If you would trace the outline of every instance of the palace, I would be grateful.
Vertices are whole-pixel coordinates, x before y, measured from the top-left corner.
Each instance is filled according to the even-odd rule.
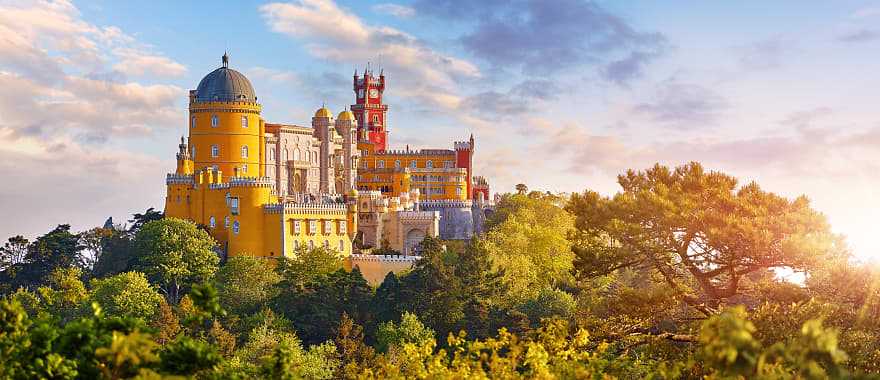
[[[416,255],[418,245],[425,236],[438,236],[444,239],[468,239],[481,228],[483,202],[489,197],[488,182],[472,175],[474,140],[453,143],[453,149],[387,150],[387,105],[382,102],[386,82],[382,70],[377,77],[368,67],[361,76],[356,71],[353,80],[356,102],[336,116],[324,106],[316,111],[309,126],[266,122],[261,116],[262,107],[249,80],[241,73],[228,67],[228,56],[224,54],[221,67],[206,75],[189,95],[189,137],[180,141],[176,172],[167,175],[166,216],[191,220],[206,227],[219,244],[225,256],[247,255],[262,257],[290,256],[299,248],[326,247],[357,259],[362,249],[388,248],[409,256]]]

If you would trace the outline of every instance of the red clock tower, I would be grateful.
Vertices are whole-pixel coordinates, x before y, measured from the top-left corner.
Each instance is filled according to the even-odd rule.
[[[368,65],[362,77],[355,71],[353,78],[353,87],[356,97],[356,103],[351,106],[351,110],[357,119],[359,140],[373,144],[374,151],[381,152],[386,150],[387,136],[387,117],[388,105],[383,104],[382,98],[385,87],[385,79],[382,69],[376,78]]]

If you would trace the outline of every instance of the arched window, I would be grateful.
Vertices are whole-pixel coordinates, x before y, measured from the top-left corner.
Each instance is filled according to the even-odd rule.
[[[417,168],[417,161],[413,160],[411,161],[410,162],[410,167],[413,168]]]
[[[289,151],[286,147],[284,150],[284,161],[288,161],[289,159]]]
[[[247,145],[243,145],[241,148],[241,158],[247,159],[248,157],[248,147]]]
[[[209,227],[211,228],[215,228],[216,226],[216,221],[214,216],[211,216],[209,219]]]
[[[385,166],[385,161],[383,160],[377,160],[376,163],[376,167],[379,168],[384,168]]]
[[[219,117],[216,115],[212,115],[211,121],[211,125],[214,129],[215,128],[219,125]]]
[[[248,120],[247,116],[242,116],[241,119],[241,124],[242,128],[247,128],[248,126]]]
[[[313,164],[318,162],[318,156],[317,152],[312,152],[312,162]]]
[[[242,165],[241,170],[242,168],[242,173],[246,174],[247,172],[248,174],[248,166],[249,165],[246,164]]]
[[[433,164],[431,160],[428,160],[426,163],[426,168],[433,168]]]
[[[197,117],[193,116],[191,118],[191,128],[195,128],[196,126],[196,118]]]
[[[340,252],[344,252],[345,250],[345,244],[344,240],[340,239],[339,242],[339,250]]]
[[[211,148],[211,156],[216,158],[217,157],[219,156],[219,146],[217,145],[212,145]]]
[[[401,162],[400,160],[396,160],[395,163],[395,168],[400,168],[401,166]]]
[[[328,240],[324,240],[323,246],[325,249],[329,249],[330,245],[329,241]]]
[[[276,149],[274,148],[270,148],[270,153],[268,159],[270,161],[275,161]]]
[[[230,220],[229,216],[226,216],[224,219],[224,224],[225,228],[229,228],[230,226]]]
[[[294,249],[297,250],[298,250],[300,246],[300,242],[297,240],[295,240],[294,243]]]
[[[297,149],[294,149],[293,159],[296,161],[299,161],[301,156],[301,152],[298,147]]]
[[[311,241],[311,239],[308,243],[308,249],[310,250],[314,249],[314,241]]]
[[[240,231],[240,225],[239,221],[235,221],[234,223],[233,221],[232,227],[234,234],[238,234]]]
[[[196,149],[194,145],[192,146],[191,147],[191,151],[192,159],[195,160],[196,156]]]

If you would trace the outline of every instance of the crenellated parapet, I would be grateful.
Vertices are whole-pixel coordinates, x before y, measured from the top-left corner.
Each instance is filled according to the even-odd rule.
[[[166,185],[173,185],[177,184],[194,185],[194,179],[193,175],[183,175],[170,173],[166,175]]]
[[[397,214],[400,221],[430,221],[441,218],[439,212],[435,211],[401,211]]]
[[[455,142],[454,143],[454,147],[456,151],[465,150],[471,150],[473,147],[472,143],[467,141],[457,141]]]
[[[380,255],[358,254],[353,254],[348,257],[354,265],[358,262],[378,262],[380,263],[385,262],[390,263],[394,262],[399,263],[414,263],[422,258],[422,256],[392,255]]]
[[[216,189],[228,189],[234,187],[270,188],[271,190],[274,186],[274,182],[268,177],[230,177],[228,182],[210,183],[209,188],[213,190]]]
[[[343,203],[298,203],[289,202],[285,203],[275,203],[262,205],[264,212],[268,214],[279,214],[283,213],[288,214],[327,215],[329,214],[340,215],[345,215],[347,211],[347,205]]]
[[[425,200],[418,203],[419,207],[423,209],[430,209],[453,208],[468,208],[468,209],[472,207],[472,201],[446,200]]]
[[[377,156],[414,156],[412,157],[421,156],[429,156],[450,155],[454,154],[454,150],[444,149],[424,149],[420,150],[388,150],[374,153]]]

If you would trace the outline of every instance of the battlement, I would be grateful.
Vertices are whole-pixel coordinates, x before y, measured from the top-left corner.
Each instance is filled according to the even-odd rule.
[[[398,214],[398,218],[402,220],[430,220],[439,219],[439,212],[435,211],[399,211]]]
[[[185,175],[168,173],[166,177],[166,185],[180,184],[193,185],[194,183],[194,179],[193,175]]]
[[[284,203],[280,203],[264,204],[263,207],[264,212],[270,214],[281,214],[282,212],[286,214],[306,214],[325,215],[329,214],[340,215],[345,215],[347,211],[347,205],[345,204],[332,202],[333,203],[301,203],[288,202]]]
[[[470,142],[462,141],[457,141],[455,142],[454,143],[454,147],[456,151],[463,150],[471,150],[472,146]]]
[[[420,208],[425,209],[455,208],[472,208],[472,201],[445,200],[425,200],[418,203]]]
[[[379,255],[357,254],[353,254],[349,256],[349,257],[353,264],[360,262],[391,262],[414,263],[422,258],[421,256],[390,255]]]
[[[423,149],[421,150],[387,150],[380,152],[375,153],[376,156],[426,156],[445,155],[449,155],[454,154],[454,150],[442,149]]]
[[[209,184],[209,189],[227,189],[231,187],[260,187],[273,188],[274,184],[270,177],[230,177],[228,182]]]

